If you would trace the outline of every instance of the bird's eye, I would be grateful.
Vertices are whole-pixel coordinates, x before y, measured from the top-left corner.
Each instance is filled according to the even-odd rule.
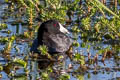
[[[56,27],[56,24],[53,24],[54,27]]]

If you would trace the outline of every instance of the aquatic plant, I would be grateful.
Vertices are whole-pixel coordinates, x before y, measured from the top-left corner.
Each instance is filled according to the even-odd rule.
[[[1,37],[0,35],[0,43],[4,43],[5,45],[3,52],[1,51],[3,58],[5,55],[5,59],[10,63],[4,67],[0,65],[1,70],[5,70],[12,73],[11,69],[13,69],[14,73],[8,76],[14,76],[15,78],[15,72],[19,67],[12,68],[14,67],[12,67],[8,68],[8,66],[15,66],[12,64],[17,64],[22,67],[26,69],[26,74],[31,74],[26,68],[27,64],[26,60],[31,62],[32,61],[36,61],[36,59],[30,59],[34,57],[38,58],[39,56],[35,54],[29,54],[25,57],[28,59],[23,59],[15,58],[15,60],[11,60],[11,58],[16,57],[16,55],[14,56],[11,55],[11,49],[14,47],[14,48],[18,54],[21,50],[19,47],[15,46],[12,45],[15,43],[20,44],[24,42],[27,38],[26,42],[31,42],[30,37],[32,39],[35,35],[36,37],[36,32],[41,23],[41,22],[45,21],[49,19],[56,19],[63,23],[64,24],[68,24],[64,26],[70,26],[69,29],[72,33],[72,37],[74,41],[73,44],[73,51],[74,52],[69,55],[71,59],[71,65],[73,66],[68,66],[68,71],[66,68],[66,74],[64,70],[62,75],[55,77],[56,80],[56,78],[62,80],[70,79],[72,74],[72,76],[73,76],[79,79],[83,79],[84,77],[85,72],[90,69],[91,70],[93,70],[93,74],[97,74],[97,69],[99,70],[100,68],[103,69],[100,64],[97,63],[99,62],[105,66],[107,64],[104,62],[112,57],[113,60],[113,57],[115,61],[119,61],[120,59],[119,55],[120,51],[119,41],[120,39],[120,18],[119,20],[120,11],[115,8],[117,7],[111,7],[107,5],[107,6],[98,0],[48,0],[44,0],[43,2],[40,0],[8,0],[10,1],[5,0],[8,4],[8,11],[6,8],[4,13],[2,19],[4,19],[0,25],[0,31],[8,34],[8,36],[6,37]],[[15,34],[11,37],[11,31],[6,29],[8,27],[5,22],[8,19],[12,17],[15,20],[8,23],[18,26],[19,24],[26,25],[23,34]],[[43,45],[39,47],[42,56],[47,56],[44,58],[47,58],[53,61],[53,57],[48,53],[47,47]],[[54,69],[47,69],[42,73],[40,73],[40,79],[44,79],[49,80],[50,76],[51,73],[55,71]],[[64,56],[60,56],[56,58],[60,61],[60,59],[64,58]],[[92,77],[91,76],[87,71],[88,75],[88,78]],[[20,56],[25,56],[24,53]],[[58,70],[55,72],[60,73]],[[105,46],[100,44],[106,44]],[[78,68],[75,68],[77,64]],[[105,69],[109,71],[109,68]],[[41,60],[42,59],[38,59],[38,61]],[[68,73],[70,72],[71,76]],[[0,75],[1,78],[3,76],[1,75]],[[58,63],[56,64],[60,64],[62,63]],[[8,69],[4,69],[7,67]],[[80,51],[85,50],[82,52]],[[17,55],[20,57],[19,54]],[[119,63],[115,63],[118,64],[119,66]],[[33,64],[30,65],[34,66]],[[118,3],[120,2],[119,0]],[[93,66],[92,68],[90,67]]]
[[[15,36],[11,36],[8,41],[3,53],[10,53],[14,40],[15,40]]]
[[[46,45],[41,45],[43,46],[38,47],[38,50],[40,50],[41,54],[47,56],[46,58],[51,59],[52,61],[52,56],[48,53],[48,49]]]

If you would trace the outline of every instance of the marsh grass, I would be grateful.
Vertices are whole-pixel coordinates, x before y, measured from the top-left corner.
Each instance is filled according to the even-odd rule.
[[[10,67],[9,69],[8,66],[16,66],[13,64],[18,64],[26,69],[26,73],[30,74],[30,72],[27,68],[28,64],[26,63],[30,63],[28,58],[32,58],[33,55],[28,54],[27,56],[28,62],[25,60],[20,59],[15,57],[15,61],[10,59],[14,59],[11,53],[12,48],[13,48],[17,49],[16,50],[18,54],[21,50],[14,46],[17,40],[21,42],[20,44],[26,41],[25,40],[25,39],[29,39],[28,43],[30,43],[35,36],[37,30],[41,23],[42,22],[51,19],[56,19],[62,23],[65,24],[69,23],[69,29],[71,30],[71,34],[74,41],[72,46],[73,54],[67,55],[71,57],[70,61],[71,60],[72,67],[67,66],[67,69],[62,72],[67,74],[64,74],[60,73],[61,71],[51,68],[51,66],[47,66],[47,67],[43,73],[41,73],[40,79],[44,79],[49,80],[50,76],[50,73],[56,71],[57,77],[54,74],[54,78],[60,80],[66,80],[71,78],[71,75],[78,79],[83,79],[85,73],[90,70],[93,70],[93,74],[98,74],[100,69],[104,69],[109,71],[109,69],[102,68],[98,63],[99,62],[105,65],[105,61],[110,59],[111,57],[115,59],[116,62],[120,60],[119,56],[120,50],[120,42],[119,44],[120,38],[120,21],[119,16],[120,11],[110,7],[103,4],[98,0],[88,0],[84,1],[80,0],[44,0],[44,2],[43,2],[39,0],[13,0],[7,1],[8,9],[9,10],[4,10],[6,11],[3,16],[2,19],[6,19],[0,25],[0,29],[1,33],[3,29],[8,31],[6,32],[9,36],[5,37],[1,37],[3,35],[0,35],[0,42],[5,44],[2,54],[6,60],[11,61],[5,66],[9,72],[12,72]],[[24,34],[15,34],[11,36],[12,32],[13,31],[7,30],[8,28],[6,21],[8,19],[12,17],[15,20],[10,22],[10,23],[17,26],[18,24],[28,25],[24,28],[28,29],[22,33]],[[40,52],[41,51],[42,55],[51,60],[53,60],[53,56],[51,56],[48,52],[47,47],[44,45],[39,47]],[[59,56],[58,59],[61,59],[65,56]],[[104,43],[108,46],[106,47],[102,45],[100,45]],[[84,49],[83,53],[78,49]],[[55,64],[64,64],[61,62],[59,62]],[[88,74],[88,78],[92,77],[90,76],[92,75]],[[40,56],[36,55],[34,55],[38,58]],[[30,59],[32,61],[38,60],[36,59],[34,60]],[[16,72],[12,75],[15,76]],[[68,75],[67,72],[71,72]],[[97,52],[92,52],[95,50]],[[18,67],[14,69],[18,69]],[[30,64],[33,66],[35,65]],[[40,24],[37,23],[40,22]],[[86,54],[88,55],[83,55]],[[24,56],[26,55],[21,55]],[[48,62],[43,62],[46,63]],[[53,61],[52,64],[53,66]],[[1,69],[2,71],[2,66]]]

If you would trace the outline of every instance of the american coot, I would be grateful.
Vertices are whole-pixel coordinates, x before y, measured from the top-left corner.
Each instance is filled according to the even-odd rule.
[[[50,54],[55,53],[62,53],[67,51],[71,45],[72,43],[71,38],[66,35],[66,33],[69,33],[68,30],[63,27],[62,24],[61,24],[56,20],[49,20],[47,21],[42,23],[39,29],[38,30],[37,38],[34,40],[31,48],[30,51],[34,53],[40,53],[37,48],[41,45],[46,45],[48,47],[48,51]]]

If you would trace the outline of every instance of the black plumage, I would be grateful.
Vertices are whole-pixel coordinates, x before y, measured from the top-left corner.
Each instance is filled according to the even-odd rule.
[[[65,34],[68,33],[69,33],[68,30],[63,27],[58,21],[54,20],[49,20],[47,21],[42,23],[39,29],[38,30],[37,38],[35,39],[30,50],[32,52],[37,52],[37,53],[39,52],[37,48],[41,45],[46,45],[48,48],[48,52],[52,54],[53,53],[62,53],[67,51],[71,45],[72,43],[72,41],[70,37]]]

